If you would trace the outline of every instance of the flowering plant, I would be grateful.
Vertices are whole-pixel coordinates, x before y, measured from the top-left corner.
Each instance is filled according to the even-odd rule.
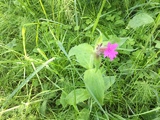
[[[106,47],[102,47],[102,44],[98,45],[96,53],[97,55],[104,54],[104,57],[106,57],[110,58],[111,61],[113,61],[114,57],[115,59],[118,53],[119,52],[115,51],[118,46],[118,44],[117,43],[113,44],[112,45],[109,41],[108,44]]]
[[[102,61],[101,62],[102,57],[101,56],[107,57],[112,61],[117,57],[118,53],[116,50],[118,46],[118,44],[116,43],[112,44],[110,41],[106,46],[102,41],[98,41],[99,43],[95,45],[95,51],[92,46],[86,43],[81,44],[70,49],[68,56],[70,58],[71,56],[75,56],[76,57],[76,61],[78,62],[80,66],[84,67],[87,70],[85,70],[83,79],[86,89],[76,89],[70,93],[66,97],[67,101],[68,101],[67,103],[62,100],[63,105],[69,104],[70,105],[74,105],[75,102],[73,101],[76,99],[76,103],[81,102],[91,97],[99,104],[97,105],[103,104],[104,98],[104,94],[107,89],[115,82],[115,76],[108,76],[104,74],[100,66]],[[76,94],[76,98],[74,98],[71,101],[71,96],[75,96],[75,92]],[[80,97],[82,99],[77,99]]]

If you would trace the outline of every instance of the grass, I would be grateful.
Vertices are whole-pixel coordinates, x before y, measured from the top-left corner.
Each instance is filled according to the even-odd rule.
[[[126,0],[120,1],[104,0],[100,1],[94,0],[28,0],[2,0],[0,3],[0,75],[0,119],[5,120],[10,119],[14,120],[19,119],[25,120],[26,119],[37,120],[44,119],[63,120],[67,119],[72,120],[88,120],[92,119],[105,120],[158,120],[160,117],[160,52],[160,36],[159,32],[160,18],[160,4],[158,0],[153,0],[147,1],[143,0],[133,1]],[[95,96],[87,97],[84,80],[83,78],[85,74],[86,69],[77,62],[75,57],[69,57],[69,51],[75,46],[84,43],[94,46],[97,40],[101,40],[106,41],[111,41],[118,42],[120,46],[118,49],[118,57],[111,62],[106,58],[102,58],[101,69],[104,76],[112,77],[114,82],[104,94],[104,100],[101,105]],[[147,21],[151,20],[151,23],[144,23],[133,29],[132,25],[137,22],[134,26],[140,23],[141,18],[136,19],[129,27],[129,22],[137,15],[143,13],[149,15],[144,19]],[[75,96],[79,96],[82,92],[86,93],[77,100]],[[86,52],[82,50],[81,52]],[[92,87],[97,88],[97,86]]]

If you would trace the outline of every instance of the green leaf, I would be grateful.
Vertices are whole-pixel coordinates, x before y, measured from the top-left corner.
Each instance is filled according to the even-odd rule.
[[[118,45],[119,47],[123,45],[129,38],[130,37],[124,37],[119,39],[121,40],[118,42]]]
[[[74,29],[75,31],[79,30],[80,26],[75,26]]]
[[[77,120],[89,120],[90,111],[88,109],[84,108],[85,109],[82,109],[79,113]]]
[[[107,45],[109,41],[110,42],[113,43],[117,43],[119,48],[121,46],[124,44],[125,44],[125,42],[130,38],[128,37],[118,37],[114,35],[110,35],[107,37],[109,37],[108,41],[107,39],[104,40],[103,45]]]
[[[89,98],[89,95],[86,89],[77,89],[72,91],[66,96],[66,100],[67,104],[72,105],[79,104],[77,103],[83,102]]]
[[[141,26],[143,26],[154,22],[154,20],[151,16],[146,13],[140,13],[136,15],[129,21],[127,28],[131,28],[135,29]]]
[[[160,48],[160,41],[156,40],[155,43],[156,43],[155,48]]]
[[[7,47],[12,48],[16,46],[17,46],[16,39],[14,39],[6,45]]]
[[[63,91],[60,98],[60,102],[64,108],[67,106],[66,96],[67,96]]]
[[[101,44],[102,44],[103,39],[101,34],[97,39],[95,45],[96,47]]]
[[[90,70],[86,70],[84,74],[84,81],[85,85],[89,92],[92,97],[101,104],[103,104],[104,96],[105,87],[104,86],[104,82],[101,71],[98,69],[99,70],[93,69],[88,69]]]
[[[90,45],[86,43],[82,43],[84,44],[81,44],[72,48],[71,49],[69,52],[69,57],[75,55],[77,60],[81,66],[82,66],[87,69],[93,68],[93,47]]]
[[[109,89],[114,83],[115,81],[116,76],[105,76],[104,78],[105,86],[105,90]]]
[[[41,105],[40,108],[40,113],[45,116],[46,112],[47,104],[47,100],[44,100]]]

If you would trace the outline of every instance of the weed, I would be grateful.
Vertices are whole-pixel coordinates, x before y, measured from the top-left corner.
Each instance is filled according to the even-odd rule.
[[[88,120],[97,119],[104,120],[108,119],[115,120],[158,120],[160,116],[160,81],[160,71],[159,67],[160,55],[159,31],[160,19],[160,4],[158,0],[141,0],[135,1],[123,0],[121,1],[105,0],[100,1],[94,0],[22,0],[1,0],[0,5],[0,79],[0,119],[4,120],[9,119],[26,119],[37,120],[41,119],[72,120]]]

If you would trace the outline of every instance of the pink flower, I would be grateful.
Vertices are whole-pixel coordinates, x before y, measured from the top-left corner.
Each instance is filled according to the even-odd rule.
[[[109,42],[103,53],[104,53],[104,57],[109,57],[111,61],[115,58],[117,57],[115,56],[119,53],[116,51],[115,51],[118,46],[118,44],[117,43],[113,44],[112,44]]]

